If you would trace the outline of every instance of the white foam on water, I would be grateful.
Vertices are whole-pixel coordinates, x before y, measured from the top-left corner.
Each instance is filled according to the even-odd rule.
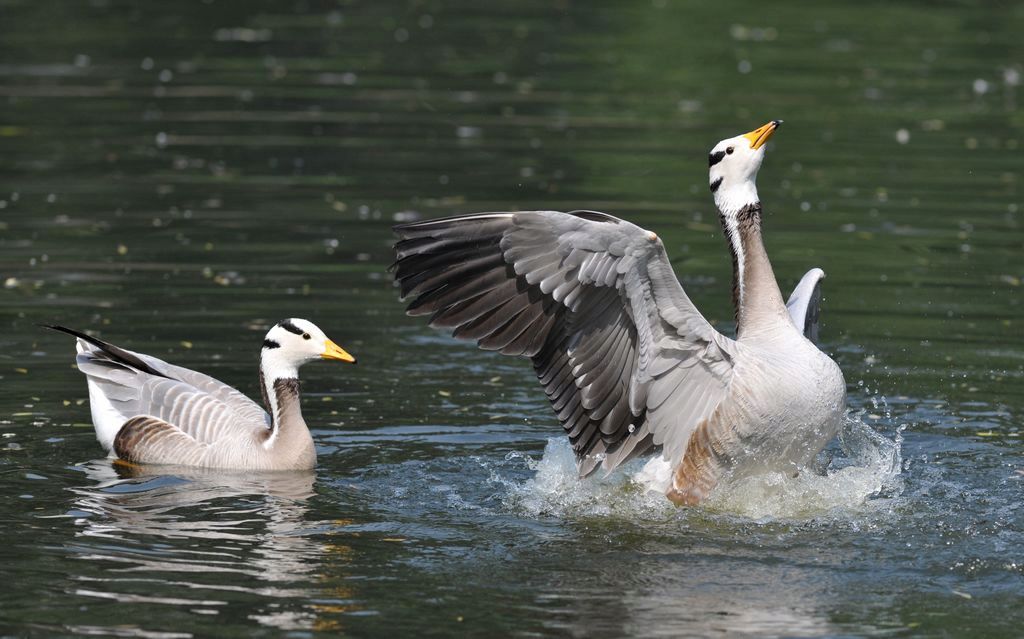
[[[781,473],[769,473],[723,482],[699,508],[708,511],[732,514],[757,520],[811,519],[819,517],[849,518],[865,512],[890,507],[902,490],[900,474],[902,466],[900,434],[890,439],[876,432],[856,415],[849,415],[838,438],[842,452],[821,463],[823,470],[808,469],[794,477]],[[556,516],[561,517],[602,516],[661,519],[677,511],[664,495],[670,476],[670,465],[659,457],[631,462],[605,478],[599,475],[582,480],[577,475],[573,453],[567,439],[550,438],[540,461],[522,455],[535,476],[523,482],[491,477],[507,487],[506,505],[529,516]],[[512,454],[510,460],[520,455]]]
[[[710,509],[731,512],[755,519],[807,519],[824,516],[844,517],[889,506],[902,490],[900,475],[902,467],[900,432],[892,440],[876,432],[858,417],[848,416],[840,433],[839,440],[843,455],[836,455],[826,464],[823,473],[809,469],[794,477],[781,473],[769,473],[724,483],[712,493],[706,505]]]
[[[528,516],[584,517],[589,516],[611,516],[627,518],[662,518],[675,510],[672,504],[660,493],[647,490],[646,486],[633,481],[632,475],[639,470],[644,461],[634,461],[606,477],[599,472],[589,478],[580,479],[577,472],[574,454],[566,437],[550,438],[541,459],[536,460],[524,455],[527,466],[535,472],[534,476],[523,482],[504,480],[507,490],[506,505]],[[520,455],[512,453],[507,458],[512,459]]]

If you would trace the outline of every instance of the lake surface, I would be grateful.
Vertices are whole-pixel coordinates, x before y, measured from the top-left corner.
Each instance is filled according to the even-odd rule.
[[[0,5],[0,465],[5,496],[0,502],[0,635],[158,637],[368,635],[551,636],[1019,636],[1024,618],[1024,360],[1022,191],[1024,8],[1013,3],[840,3],[568,2],[157,2],[4,0]],[[577,481],[567,443],[527,363],[479,351],[406,317],[389,276],[393,222],[480,210],[595,208],[630,219],[662,236],[685,288],[711,321],[731,332],[730,261],[707,187],[706,152],[718,141],[774,119],[784,119],[760,173],[768,249],[785,292],[813,265],[826,270],[822,345],[846,372],[851,413],[843,438],[826,451],[827,475],[766,479],[722,489],[705,507],[680,509],[638,487],[638,464],[604,479]],[[304,410],[320,451],[315,474],[259,476],[159,472],[120,477],[94,440],[84,378],[73,367],[73,341],[35,326],[57,322],[210,374],[258,397],[256,356],[267,326],[292,315],[313,320],[361,361],[356,367],[315,363],[304,369]]]

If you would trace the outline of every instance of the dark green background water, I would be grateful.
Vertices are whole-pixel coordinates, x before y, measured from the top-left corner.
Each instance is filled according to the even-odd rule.
[[[784,635],[1019,636],[1024,618],[1024,339],[1021,330],[1023,114],[1024,5],[980,2],[550,2],[157,2],[0,0],[0,547],[0,630],[9,635],[228,636],[388,635],[587,636]],[[779,489],[773,501],[745,500],[676,511],[620,474],[602,482],[576,483],[557,424],[527,365],[455,342],[404,316],[387,272],[394,221],[481,210],[594,208],[629,218],[663,237],[685,287],[708,317],[729,331],[729,263],[707,186],[706,152],[716,141],[783,118],[759,177],[769,252],[785,291],[812,265],[827,271],[823,345],[846,371],[851,407],[889,439],[903,426],[903,471],[866,502],[850,477]],[[304,369],[305,411],[321,453],[315,476],[263,477],[162,475],[118,479],[93,437],[83,377],[73,368],[73,341],[34,326],[57,321],[218,377],[256,396],[256,353],[267,325],[288,316],[308,317],[361,359],[359,367],[312,365]]]

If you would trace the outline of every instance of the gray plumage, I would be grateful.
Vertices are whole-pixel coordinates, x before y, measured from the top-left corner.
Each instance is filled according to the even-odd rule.
[[[152,356],[126,350],[81,332],[60,326],[48,327],[77,337],[77,366],[87,376],[91,409],[97,437],[104,449],[123,460],[143,464],[170,464],[214,468],[254,470],[283,470],[313,468],[316,457],[313,441],[302,415],[298,390],[297,369],[300,364],[320,357],[338,359],[331,347],[343,352],[306,320],[285,320],[302,325],[309,337],[305,340],[279,324],[268,333],[268,339],[290,340],[291,352],[277,346],[272,350],[264,346],[260,377],[270,413],[238,391],[206,374],[170,364]]]
[[[808,462],[837,431],[846,387],[836,365],[803,336],[817,334],[820,268],[806,274],[786,310],[760,238],[761,208],[756,199],[732,206],[740,197],[728,174],[740,153],[722,146],[713,157],[712,172],[727,172],[711,180],[717,201],[724,197],[723,220],[734,256],[738,339],[730,339],[713,328],[691,302],[673,272],[662,242],[654,233],[604,213],[540,211],[481,213],[397,226],[395,275],[410,316],[427,316],[431,326],[451,330],[455,337],[474,340],[482,348],[529,359],[575,451],[581,476],[602,467],[608,472],[635,456],[659,450],[674,472],[666,493],[678,503],[695,503],[707,495],[727,469],[737,474],[765,469],[795,470]],[[760,163],[759,149],[771,131],[747,154]]]
[[[812,342],[817,343],[819,335],[819,330],[821,295],[821,281],[826,276],[821,268],[814,268],[807,272],[794,289],[786,305],[795,326],[800,331]]]
[[[400,226],[395,270],[403,297],[414,297],[408,309],[410,315],[430,315],[430,325],[452,329],[456,337],[476,340],[481,348],[529,357],[580,461],[580,472],[587,475],[602,463],[608,470],[635,456],[664,445],[667,455],[680,455],[689,435],[687,428],[674,428],[679,416],[702,417],[722,399],[731,370],[731,341],[715,331],[693,306],[675,277],[659,238],[630,223],[598,212],[560,213],[547,211],[474,215]],[[686,403],[667,402],[684,383],[692,390]]]

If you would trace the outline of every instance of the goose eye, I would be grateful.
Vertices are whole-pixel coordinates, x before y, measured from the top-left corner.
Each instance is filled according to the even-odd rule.
[[[734,147],[731,146],[726,149],[726,153],[729,154],[733,154],[734,151]]]
[[[303,333],[301,337],[305,340],[310,340],[311,338],[311,336],[307,333]]]

